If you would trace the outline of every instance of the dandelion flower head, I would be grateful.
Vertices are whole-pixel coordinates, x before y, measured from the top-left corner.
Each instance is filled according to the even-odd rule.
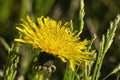
[[[16,27],[16,28],[20,33],[23,36],[20,38],[15,39],[15,41],[24,43],[33,44],[31,45],[35,48],[38,48],[45,52],[54,56],[60,59],[64,62],[70,62],[71,69],[74,70],[75,70],[75,65],[80,65],[84,63],[85,61],[88,65],[91,60],[91,57],[90,57],[92,53],[91,52],[87,52],[86,49],[88,47],[86,47],[89,43],[89,41],[87,40],[80,41],[79,35],[78,37],[76,33],[77,32],[74,32],[70,31],[70,22],[66,22],[66,23],[62,25],[62,21],[58,21],[58,22],[49,18],[49,17],[44,18],[43,16],[39,18],[37,18],[37,25],[33,22],[29,16],[27,16],[27,21],[26,21],[22,19],[22,23],[20,25],[23,27]]]

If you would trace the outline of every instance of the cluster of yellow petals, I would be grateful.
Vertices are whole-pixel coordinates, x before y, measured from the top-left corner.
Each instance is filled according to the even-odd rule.
[[[60,59],[64,62],[70,61],[71,69],[74,70],[75,70],[75,65],[79,65],[85,62],[85,60],[88,64],[91,60],[91,57],[90,57],[92,53],[90,52],[85,51],[86,49],[86,44],[87,46],[89,42],[88,40],[80,41],[80,39],[79,37],[74,34],[76,34],[75,32],[71,32],[69,27],[71,23],[67,22],[63,25],[62,26],[62,21],[56,22],[58,21],[53,20],[48,17],[44,18],[43,16],[37,19],[38,24],[37,25],[33,22],[29,16],[27,16],[27,21],[23,20],[24,19],[20,20],[23,22],[20,25],[23,27],[16,27],[19,32],[21,33],[22,37],[22,38],[15,39],[15,41],[25,43],[32,44],[34,48],[39,48],[43,51],[56,57]]]

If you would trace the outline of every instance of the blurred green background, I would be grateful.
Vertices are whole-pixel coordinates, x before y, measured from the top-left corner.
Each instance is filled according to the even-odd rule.
[[[49,16],[53,19],[58,20],[68,21],[72,19],[73,19],[74,27],[77,29],[79,22],[79,0],[0,0],[0,70],[3,69],[3,64],[4,66],[7,56],[7,50],[5,46],[4,47],[2,42],[6,41],[9,45],[13,42],[14,39],[18,34],[15,28],[15,26],[19,23],[21,18],[26,19],[26,15],[30,15],[34,21],[37,17],[44,16]],[[99,43],[101,39],[102,34],[106,34],[105,33],[109,27],[109,24],[112,19],[113,21],[117,14],[120,14],[120,0],[85,0],[85,19],[84,17],[85,25],[84,30],[81,36],[81,38],[86,39],[84,38],[90,39],[96,33],[98,37],[95,42],[94,44],[94,48],[98,50],[99,48]],[[107,54],[104,60],[104,61],[101,73],[103,75],[100,77],[103,77],[111,71],[114,66],[118,64],[120,61],[120,25],[119,23],[116,33],[116,37],[115,35],[114,41]],[[114,80],[115,74],[114,76],[107,78],[110,80]]]

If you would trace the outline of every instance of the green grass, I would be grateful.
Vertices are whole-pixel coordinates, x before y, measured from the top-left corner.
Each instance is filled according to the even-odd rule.
[[[105,0],[106,1],[100,0],[102,1],[100,2],[105,4],[101,6],[99,2],[99,1],[95,4],[93,0],[92,4],[94,4],[92,6],[86,2],[83,1],[85,0],[79,0],[78,11],[74,12],[74,18],[69,20],[71,24],[70,26],[70,30],[73,31],[74,27],[78,26],[77,28],[79,32],[77,36],[83,36],[83,38],[89,36],[88,39],[91,38],[90,43],[87,48],[86,50],[94,53],[95,54],[91,56],[95,59],[91,62],[88,66],[85,61],[84,66],[76,66],[76,71],[73,71],[70,67],[70,63],[68,62],[64,64],[59,60],[57,59],[52,62],[53,61],[50,61],[46,62],[44,66],[42,65],[36,65],[38,60],[38,55],[39,57],[41,51],[38,49],[33,49],[31,45],[27,44],[18,43],[14,42],[14,38],[21,35],[19,35],[17,31],[16,33],[15,27],[19,22],[21,18],[25,18],[28,14],[29,15],[34,19],[43,15],[45,16],[49,16],[54,17],[55,13],[55,10],[59,10],[57,11],[62,13],[57,17],[61,17],[62,20],[65,21],[67,20],[65,15],[71,10],[72,9],[67,8],[67,13],[64,11],[66,8],[65,6],[71,6],[69,5],[73,6],[73,4],[67,5],[69,4],[65,5],[63,4],[70,2],[64,1],[60,3],[58,2],[60,1],[50,0],[52,1],[46,0],[21,0],[20,4],[14,0],[1,0],[0,3],[0,29],[0,58],[1,56],[0,63],[0,67],[1,73],[4,75],[0,75],[0,79],[5,80],[14,80],[18,79],[29,80],[62,80],[108,80],[110,76],[111,77],[114,77],[114,80],[119,80],[120,78],[120,67],[119,60],[115,62],[111,70],[111,72],[106,71],[105,75],[102,73],[102,69],[104,69],[104,62],[108,55],[110,55],[109,52],[113,49],[111,47],[114,41],[114,43],[113,47],[115,44],[114,39],[116,42],[115,38],[119,39],[119,34],[117,31],[117,27],[120,21],[120,17],[119,12],[120,14],[120,10],[118,7],[117,2],[111,1],[110,5],[114,5],[115,6],[112,7],[108,5],[109,1]],[[94,34],[90,35],[88,35],[89,29],[86,28],[86,26],[91,26],[91,28],[94,27],[90,25],[86,25],[86,21],[87,19],[86,17],[90,18],[90,19],[94,24],[91,25],[97,25]],[[104,6],[107,5],[109,9],[107,12],[104,12],[104,16],[108,18],[101,18],[101,17],[103,13],[101,11],[101,14],[96,14],[100,9],[104,7],[104,10],[108,9]],[[111,19],[111,17],[116,18],[112,21],[111,21],[109,27],[107,27],[107,31],[101,32],[99,34],[99,31],[104,29],[104,26],[108,26],[108,20],[112,20]],[[117,40],[118,41],[117,43],[118,49],[115,50],[118,52],[113,51],[115,55],[119,55],[119,56],[114,56],[119,58],[120,58],[120,57],[119,52],[119,40]],[[99,48],[97,49],[95,45],[94,46],[96,38],[97,39],[99,39],[100,43],[98,41]],[[113,9],[113,7],[118,11],[116,13],[112,13]],[[64,6],[63,10],[62,10],[61,6]],[[101,28],[98,28],[97,26],[101,26]],[[94,19],[97,17],[98,15],[98,19]],[[58,65],[63,65],[62,66],[58,66]],[[110,14],[107,13],[111,12]],[[120,4],[119,1],[118,4]],[[102,36],[102,38],[99,37]],[[95,12],[94,14],[92,13]]]

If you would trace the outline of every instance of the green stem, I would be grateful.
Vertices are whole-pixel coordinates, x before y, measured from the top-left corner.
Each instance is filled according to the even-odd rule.
[[[91,80],[96,80],[96,77],[100,63],[102,54],[103,53],[103,49],[105,41],[105,37],[103,35],[102,40],[102,42],[100,44],[100,48],[97,58],[94,71],[93,70],[93,75]]]
[[[9,52],[6,64],[4,70],[4,80],[15,80],[15,77],[17,73],[17,65],[19,62],[19,55],[18,54],[19,46],[15,46],[15,44],[13,44],[11,50],[10,48]]]
[[[118,73],[117,78],[116,80],[119,80],[120,78],[120,73],[119,75]]]
[[[80,10],[79,15],[80,27],[79,33],[76,35],[78,36],[82,33],[84,25],[84,19],[83,21],[85,13],[84,10],[84,0],[80,0]]]
[[[107,79],[111,74],[108,74],[103,80]]]

